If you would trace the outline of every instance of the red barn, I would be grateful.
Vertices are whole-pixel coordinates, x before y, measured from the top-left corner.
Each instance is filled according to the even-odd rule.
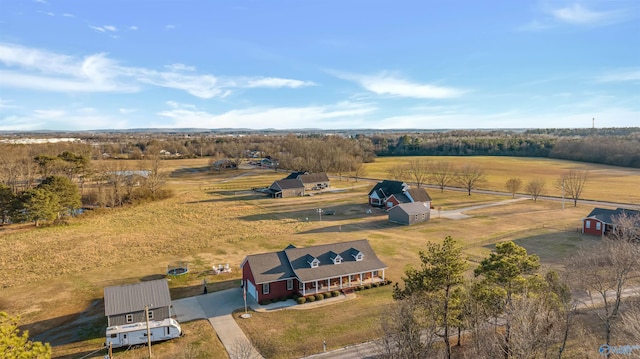
[[[614,219],[621,215],[634,216],[640,216],[640,211],[618,208],[614,210],[599,208],[594,208],[588,216],[582,219],[582,233],[587,234],[602,236],[615,229]]]

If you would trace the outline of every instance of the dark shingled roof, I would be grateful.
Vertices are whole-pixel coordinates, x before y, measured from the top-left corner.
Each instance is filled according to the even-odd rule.
[[[279,252],[273,252],[246,256],[245,261],[249,263],[256,284],[265,283],[282,280],[294,277],[294,274],[283,250]]]
[[[167,307],[171,305],[171,300],[168,285],[166,279],[161,279],[133,284],[114,286],[104,288],[105,315],[108,316],[143,311],[146,305],[152,305],[154,308]]]
[[[397,199],[399,203],[411,203],[411,200],[405,194],[401,193],[397,193],[392,195]]]
[[[317,173],[300,175],[299,178],[302,182],[306,184],[322,182],[329,182],[329,179],[326,173],[322,172],[324,173]]]
[[[304,188],[303,184],[300,180],[296,179],[282,179],[284,180],[275,181],[272,187],[275,185],[279,186],[280,189],[287,189]]]
[[[607,224],[612,224],[615,217],[625,214],[628,216],[635,216],[640,215],[640,211],[621,208],[618,208],[614,210],[599,208],[594,208],[590,214],[585,218],[595,218]]]
[[[293,270],[296,275],[301,281],[306,282],[325,279],[347,275],[353,273],[359,273],[384,269],[387,267],[377,256],[366,239],[329,244],[303,248],[296,248],[286,249],[285,252]],[[320,263],[317,268],[311,268],[307,262],[307,255],[310,255],[318,259]],[[334,264],[331,258],[331,252],[340,255],[343,259],[342,264]],[[357,262],[351,254],[354,249],[362,253],[364,256],[363,260]]]
[[[283,179],[298,179],[299,176],[304,175],[308,172],[293,172]]]
[[[415,202],[429,202],[432,200],[425,189],[423,188],[412,188],[407,191],[409,195],[413,200]]]
[[[383,180],[383,181],[376,184],[369,193],[370,196],[375,190],[377,193],[383,195],[380,197],[384,198],[389,196],[393,194],[403,193],[408,186],[406,183],[398,181],[387,180]]]

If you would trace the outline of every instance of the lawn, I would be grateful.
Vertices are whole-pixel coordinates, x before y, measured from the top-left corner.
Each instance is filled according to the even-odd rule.
[[[386,276],[395,281],[399,280],[407,265],[418,265],[418,253],[428,241],[440,241],[448,234],[460,241],[471,262],[477,262],[489,253],[494,243],[505,240],[513,240],[541,256],[545,263],[558,266],[564,257],[591,240],[576,232],[581,218],[592,209],[584,206],[562,208],[558,202],[526,201],[471,211],[471,218],[459,221],[439,218],[435,210],[430,222],[408,227],[390,224],[382,209],[367,215],[366,194],[373,185],[372,181],[332,180],[332,187],[341,190],[300,198],[270,199],[250,189],[266,186],[285,175],[269,170],[234,170],[212,173],[205,169],[206,160],[166,161],[164,169],[169,176],[167,185],[175,190],[176,197],[159,202],[113,210],[106,209],[91,211],[63,226],[34,229],[26,226],[8,226],[0,229],[0,264],[4,271],[0,279],[0,309],[22,317],[21,323],[34,334],[43,334],[45,341],[51,330],[86,315],[96,316],[91,327],[100,329],[102,314],[93,310],[95,301],[101,301],[104,286],[164,277],[169,262],[187,261],[191,272],[187,277],[170,280],[171,295],[176,298],[199,294],[203,278],[208,281],[210,290],[228,288],[238,284],[240,263],[247,254],[279,250],[291,243],[303,246],[367,238],[378,255],[389,267]],[[384,305],[390,303],[389,286],[364,293],[358,299],[326,309],[309,311],[299,315],[321,318],[326,314],[353,312],[372,320]],[[369,339],[375,336],[375,322],[359,322],[352,317],[353,325],[363,325],[362,333],[352,333],[348,320],[317,329],[308,324],[305,328],[317,341],[326,335],[329,348]],[[490,174],[492,168],[515,173],[545,173],[554,177],[572,162],[563,161],[487,157],[484,161]],[[462,192],[430,190],[434,206],[442,211],[508,199],[502,196],[474,194],[470,197]],[[282,326],[275,328],[271,348],[284,357],[291,355],[288,343],[281,333],[301,329],[290,313],[256,315],[255,322],[267,318],[282,316]],[[54,343],[54,357],[89,352],[102,342],[102,330],[96,330],[95,335],[70,344]],[[620,175],[616,183],[623,183],[622,191],[639,178],[637,171],[611,167],[611,171]],[[588,184],[593,198],[608,199],[610,186],[596,186],[595,180]],[[212,330],[195,330],[194,339],[220,344]],[[295,355],[316,352],[318,342],[295,345]],[[211,274],[211,265],[231,264],[232,273],[219,276]],[[386,157],[370,165],[369,178],[389,163]],[[336,215],[319,217],[317,208],[335,210]],[[257,336],[250,327],[245,327],[253,340]],[[634,198],[623,193],[613,199]],[[180,344],[183,340],[167,343],[167,347]],[[545,161],[558,162],[559,166],[551,166]],[[523,172],[525,165],[531,167],[529,172]]]

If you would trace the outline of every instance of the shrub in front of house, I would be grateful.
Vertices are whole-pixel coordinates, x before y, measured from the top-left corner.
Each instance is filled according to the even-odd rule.
[[[306,302],[306,298],[304,297],[298,297],[296,300],[297,303],[300,304],[304,304]]]
[[[336,297],[340,295],[340,292],[338,291],[332,291],[331,294],[333,297]]]
[[[372,284],[372,287],[375,288],[379,287],[379,283],[377,282],[376,282]]]
[[[279,301],[282,301],[280,302],[288,300],[288,296],[282,296],[279,298]]]
[[[323,292],[324,299],[330,298],[331,297],[331,293],[329,292],[325,292],[324,294]]]
[[[392,284],[392,281],[388,279],[387,280],[386,278],[385,283],[388,285]]]
[[[361,291],[365,289],[365,287],[363,286],[359,286],[357,287],[359,291]]]
[[[266,305],[271,303],[271,301],[267,299],[263,300],[262,300],[258,303],[261,305]]]
[[[319,293],[315,295],[316,300],[319,301],[324,299],[324,295],[320,293]]]
[[[311,296],[306,297],[306,301],[309,302],[314,302],[316,300],[315,296],[311,295]]]

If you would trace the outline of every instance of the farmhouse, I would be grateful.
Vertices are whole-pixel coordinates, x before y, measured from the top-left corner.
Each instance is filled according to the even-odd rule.
[[[171,300],[168,287],[168,282],[164,279],[133,284],[114,286],[104,288],[105,314],[108,320],[108,326],[122,325],[141,322],[146,322],[145,310],[145,306],[149,305],[153,306],[149,309],[149,320],[160,321],[171,317]]]
[[[285,179],[276,181],[269,187],[268,192],[271,197],[276,198],[282,198],[300,196],[304,196],[305,192],[305,187],[303,183],[298,179]]]
[[[384,181],[378,183],[369,193],[369,204],[373,206],[386,208],[388,210],[402,203],[422,203],[427,208],[431,208],[431,198],[424,188],[410,188],[405,182],[384,180]]]
[[[258,302],[269,299],[273,299],[295,294],[302,296],[336,290],[340,290],[369,283],[384,281],[386,266],[377,256],[366,239],[336,243],[300,248],[290,245],[282,251],[250,255],[245,258],[241,265],[243,276],[243,285],[249,296]]]
[[[388,215],[389,221],[400,224],[409,225],[421,222],[429,221],[430,217],[430,210],[424,203],[418,202],[413,203],[402,203],[395,206],[388,211]]]
[[[586,217],[582,219],[582,233],[602,236],[615,230],[614,220],[619,216],[623,215],[632,216],[640,216],[640,211],[618,208],[614,210],[599,208],[594,208]]]
[[[306,190],[317,189],[321,189],[328,188],[330,181],[326,173],[313,173],[311,174],[307,172],[293,172],[284,179],[299,179],[303,183]]]

